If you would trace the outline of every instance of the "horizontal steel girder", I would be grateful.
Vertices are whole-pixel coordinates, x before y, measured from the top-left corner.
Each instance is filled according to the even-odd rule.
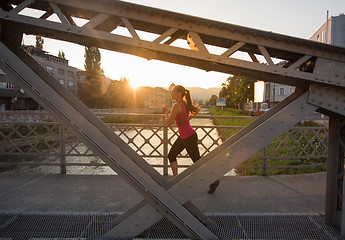
[[[156,9],[118,1],[103,0],[99,1],[83,0],[70,1],[66,0],[40,0],[15,1],[20,4],[10,12],[0,10],[0,21],[6,24],[15,24],[16,28],[21,28],[26,34],[36,34],[85,45],[89,45],[131,54],[149,59],[156,59],[195,67],[209,71],[216,71],[252,77],[266,81],[275,82],[291,85],[305,85],[305,81],[316,82],[345,87],[345,80],[342,76],[327,75],[327,81],[321,81],[325,78],[319,74],[321,73],[300,71],[300,68],[306,65],[311,59],[327,59],[333,62],[345,62],[345,49],[315,42],[257,30]],[[38,9],[46,12],[39,18],[21,15],[20,11],[28,7]],[[252,61],[248,61],[232,58],[232,54],[243,52],[251,57]],[[178,39],[185,39],[190,45],[189,49],[171,45]],[[127,29],[131,36],[127,36],[112,33],[113,30],[120,27]],[[88,22],[82,26],[77,26],[74,21],[75,17],[86,19]],[[55,13],[61,22],[53,22],[46,19]],[[146,40],[141,36],[141,32],[153,35],[153,40]],[[208,48],[219,47],[223,50],[219,53],[211,53]],[[285,63],[278,66],[274,64],[274,58]],[[262,56],[266,62],[259,63],[256,56]]]
[[[303,86],[310,83],[332,85],[345,89],[344,75],[345,49],[285,36],[203,19],[170,12],[117,1],[103,0],[97,2],[89,0],[80,1],[54,0],[17,0],[15,9],[8,11],[0,10],[0,24],[10,26],[29,34],[37,34],[53,38],[132,54],[150,59],[156,59],[204,69],[248,76],[267,81]],[[6,73],[18,79],[27,91],[78,137],[141,194],[149,204],[145,202],[138,205],[118,220],[120,224],[108,234],[112,236],[132,236],[133,225],[138,233],[154,223],[164,215],[189,236],[207,239],[217,238],[191,214],[193,207],[189,201],[192,196],[201,191],[210,183],[245,160],[267,143],[271,141],[318,107],[307,103],[307,93],[286,105],[278,111],[274,111],[244,130],[222,147],[202,159],[178,177],[169,183],[164,182],[137,157],[133,151],[126,152],[123,143],[114,137],[84,106],[73,103],[73,99],[66,92],[51,76],[40,77],[46,73],[35,74],[30,68],[37,70],[34,63],[27,62],[23,63],[1,44],[1,57],[6,60],[0,64]],[[20,11],[28,7],[43,10],[44,14],[38,18],[20,15]],[[243,52],[249,55],[252,61],[241,60],[231,57],[237,52]],[[190,49],[171,45],[179,38],[188,41]],[[124,27],[130,32],[130,37],[112,33],[117,27]],[[143,40],[138,31],[158,35],[152,40]],[[302,70],[312,59],[316,60],[315,71]],[[77,26],[74,21],[74,16],[89,20],[84,26]],[[212,53],[208,49],[208,45],[224,48],[221,53]],[[55,13],[61,22],[53,22],[46,19]],[[285,62],[281,65],[274,65],[275,58]],[[257,56],[262,56],[267,63],[259,63]],[[335,65],[341,74],[332,74]]]

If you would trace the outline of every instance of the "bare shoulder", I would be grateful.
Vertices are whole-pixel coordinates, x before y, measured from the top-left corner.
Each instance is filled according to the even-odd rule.
[[[182,112],[182,108],[181,104],[176,102],[173,106],[172,108],[172,112],[176,113],[177,114],[181,112]]]

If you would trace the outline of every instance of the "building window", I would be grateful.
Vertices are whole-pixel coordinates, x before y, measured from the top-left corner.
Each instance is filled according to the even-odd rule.
[[[65,81],[63,79],[59,79],[59,83],[63,85],[64,85]]]
[[[0,74],[3,75],[7,75],[3,72],[0,68]]]
[[[65,70],[64,69],[60,69],[59,67],[58,72],[58,74],[63,75],[65,75]]]
[[[0,89],[14,89],[15,88],[13,83],[4,82],[0,82]]]
[[[54,68],[52,66],[48,66],[47,64],[46,69],[47,71],[52,74],[54,73]]]
[[[74,82],[70,81],[69,80],[68,85],[69,87],[73,87],[74,86]]]
[[[68,71],[68,76],[70,77],[74,77],[74,73],[72,71]]]
[[[293,87],[289,87],[289,94],[290,96],[293,92],[294,93],[295,88]]]
[[[279,88],[279,96],[285,96],[285,88]]]

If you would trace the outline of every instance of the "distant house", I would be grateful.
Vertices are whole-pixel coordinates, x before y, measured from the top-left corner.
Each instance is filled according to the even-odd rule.
[[[78,93],[77,76],[78,69],[75,68],[68,65],[68,60],[48,54],[47,52],[32,46],[22,46],[23,49],[37,62],[46,70],[61,84],[65,87],[75,95],[79,94]],[[0,71],[0,110],[33,110],[41,108],[36,101],[35,101],[16,84],[15,84],[14,80],[9,77],[2,71]]]
[[[245,104],[245,109],[247,110],[251,109],[258,110],[272,107],[283,100],[294,92],[295,88],[291,86],[287,86],[281,84],[259,81],[254,84],[254,102],[249,103]],[[337,16],[333,16],[328,19],[313,35],[310,39],[316,41],[339,46],[345,47],[345,15],[343,14]]]
[[[253,109],[260,110],[265,110],[266,108],[270,108],[272,107],[283,100],[288,96],[292,94],[295,90],[295,87],[291,86],[284,85],[276,83],[258,81],[254,83],[254,102],[251,107]]]
[[[171,104],[171,100],[169,91],[166,89],[159,87],[151,88],[153,87],[140,87],[136,89],[138,90],[136,91],[140,93],[139,95],[142,97],[142,101],[145,109],[154,109],[161,110],[164,104]]]

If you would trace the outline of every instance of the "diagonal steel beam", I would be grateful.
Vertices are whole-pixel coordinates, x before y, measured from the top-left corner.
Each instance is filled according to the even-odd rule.
[[[88,108],[67,91],[54,79],[53,80],[49,73],[45,71],[41,71],[41,67],[29,56],[25,52],[21,51],[16,51],[16,53],[24,63],[32,69],[43,79],[48,79],[48,83],[50,87],[51,87],[70,103],[73,107],[83,114],[88,120],[88,121],[99,129],[111,142],[119,147],[128,156],[142,169],[153,179],[161,186],[166,189],[168,185],[167,180],[161,175],[139,155],[127,144],[119,137],[111,131],[109,129],[97,116],[90,112]],[[194,206],[191,202],[187,202],[185,205],[186,208],[205,225],[214,223],[213,221]]]
[[[192,165],[190,167],[168,182],[166,188],[169,188],[176,184],[182,180],[192,172],[196,170],[205,164],[209,160],[215,157],[220,153],[237,141],[250,132],[265,121],[281,110],[293,101],[300,97],[303,92],[301,89],[296,89],[295,93],[289,96],[283,101],[270,110],[240,131],[229,139],[227,140],[215,149]],[[141,208],[142,208],[148,203],[144,200],[139,203],[123,214],[114,221],[118,224],[123,221],[124,221]],[[135,219],[141,219],[138,212]],[[208,221],[204,221],[206,225],[207,224],[213,223]],[[158,215],[156,219],[161,219]],[[188,205],[188,202],[185,204],[183,205]],[[144,213],[142,216],[146,216]]]
[[[200,191],[211,182],[217,179],[236,166],[279,136],[305,117],[315,111],[317,107],[307,104],[308,93],[305,93],[295,100],[297,93],[283,103],[271,113],[254,122],[238,134],[234,139],[230,139],[217,148],[217,153],[212,153],[202,158],[189,168],[171,181],[171,185],[168,191],[176,196],[181,203],[185,203],[187,200],[192,198],[196,193]],[[161,219],[161,216],[155,214],[151,206],[147,204],[145,205],[141,202],[136,208],[133,214],[124,219],[114,228],[105,235],[105,237],[130,237],[139,233],[144,229],[134,229],[139,231],[134,233],[133,228],[129,234],[129,226],[140,224],[148,213],[151,219],[145,221],[145,229]]]
[[[4,45],[1,42],[0,46],[2,62],[1,67],[7,75],[15,78],[25,90],[32,94],[34,98],[48,110],[73,133],[77,136],[93,151],[99,156],[114,170],[146,199],[153,205],[158,212],[169,219],[188,236],[193,238],[212,239],[218,238],[212,233],[172,196],[137,165],[120,149],[115,145],[85,117],[80,109],[76,109],[64,98],[59,94],[61,92],[66,94],[67,90],[61,87],[59,93],[45,82],[49,82],[57,81],[51,77],[44,80],[42,79]],[[34,59],[31,63],[34,64]]]

